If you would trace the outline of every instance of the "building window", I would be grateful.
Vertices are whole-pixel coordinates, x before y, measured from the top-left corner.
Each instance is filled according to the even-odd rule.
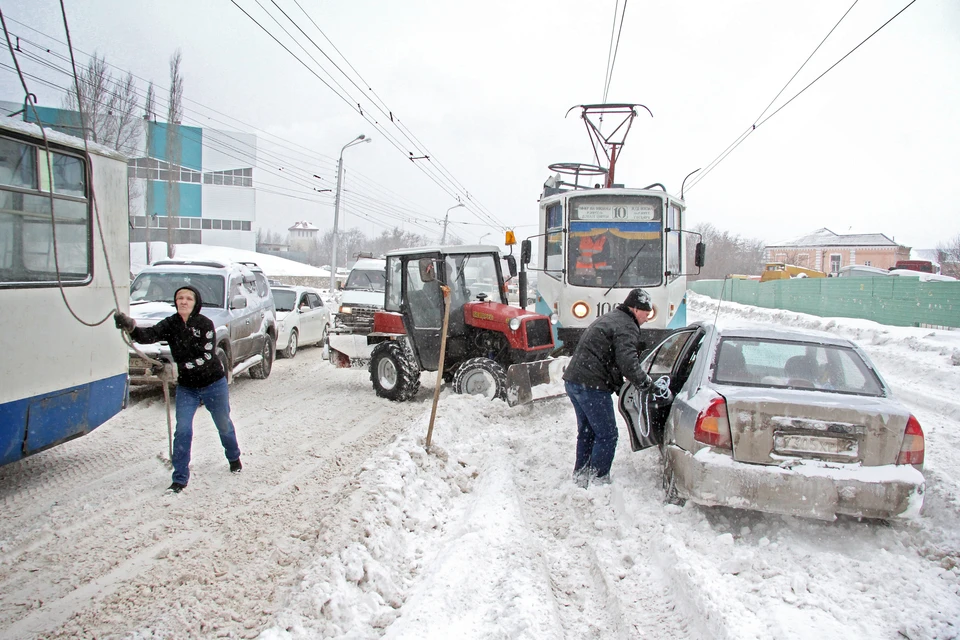
[[[212,229],[212,221],[209,219],[203,219],[201,224],[202,224],[201,228],[204,229]]]
[[[212,228],[216,230],[218,230],[222,229],[222,221],[218,219],[214,219],[210,222],[212,222]]]
[[[872,266],[872,262],[869,260],[868,260],[864,262],[864,266]]]
[[[245,231],[251,231],[251,222],[249,221],[242,221],[242,230]]]
[[[837,254],[830,254],[830,267],[831,273],[839,273],[841,265],[841,255]]]

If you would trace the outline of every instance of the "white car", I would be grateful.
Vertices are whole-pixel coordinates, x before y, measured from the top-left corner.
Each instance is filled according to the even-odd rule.
[[[324,344],[331,321],[330,309],[322,302],[319,290],[313,288],[300,286],[277,286],[271,287],[276,307],[278,334],[277,342],[278,352],[285,358],[294,358],[300,345]]]

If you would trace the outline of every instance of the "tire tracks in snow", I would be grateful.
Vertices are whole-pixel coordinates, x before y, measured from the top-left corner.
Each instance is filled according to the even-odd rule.
[[[417,405],[406,408],[375,398],[363,372],[337,371],[319,358],[320,350],[307,350],[296,360],[279,362],[266,382],[240,379],[231,386],[231,403],[246,467],[240,476],[229,475],[215,429],[204,411],[196,415],[191,486],[180,496],[160,495],[170,472],[156,461],[157,444],[167,448],[162,402],[130,408],[89,436],[50,451],[58,455],[27,459],[35,470],[24,478],[9,472],[0,477],[0,493],[20,513],[0,526],[0,638],[126,635],[140,629],[171,637],[226,634],[235,637],[253,637],[268,622],[285,589],[294,582],[300,566],[312,557],[327,514],[333,513],[351,474],[370,451],[390,439],[393,420],[422,411]],[[362,386],[364,394],[355,403],[325,411],[316,388],[328,388],[337,397]],[[134,422],[156,422],[159,432],[149,439]],[[301,443],[302,459],[284,459],[291,443]]]

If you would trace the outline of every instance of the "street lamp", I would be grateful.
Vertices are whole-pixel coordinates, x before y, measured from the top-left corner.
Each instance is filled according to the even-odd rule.
[[[330,287],[331,293],[336,290],[337,254],[339,211],[342,177],[343,153],[345,149],[358,144],[372,141],[363,134],[361,134],[342,147],[338,161],[338,166],[337,183],[335,201],[335,212],[332,241],[332,249]]]
[[[466,206],[462,202],[448,209],[445,215],[444,221],[443,232],[441,243],[441,245],[445,245],[447,229],[449,213],[453,209]]]
[[[489,233],[482,234],[479,239],[478,244],[482,245],[483,243],[483,239],[489,235],[493,234],[491,233],[493,232],[487,232]]]

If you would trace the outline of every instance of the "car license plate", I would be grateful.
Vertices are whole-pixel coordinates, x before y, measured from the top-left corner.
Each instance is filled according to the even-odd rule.
[[[858,442],[854,439],[839,437],[811,435],[774,433],[774,449],[776,453],[818,457],[816,456],[837,457],[847,459],[855,459],[858,455]]]

